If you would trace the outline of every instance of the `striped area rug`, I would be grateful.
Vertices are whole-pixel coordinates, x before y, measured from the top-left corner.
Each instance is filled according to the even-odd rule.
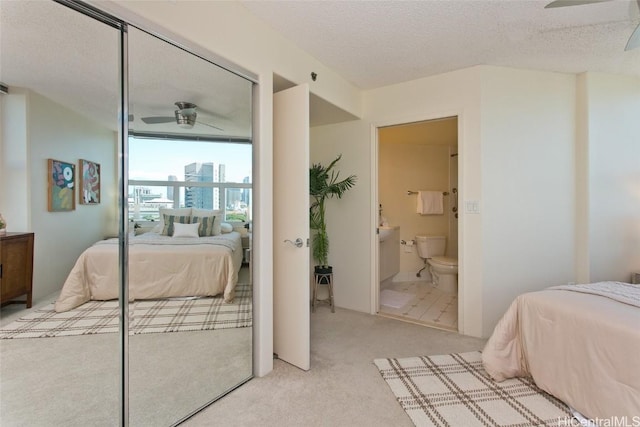
[[[182,299],[145,300],[129,303],[129,335],[153,333],[212,330],[247,327],[252,325],[251,285],[238,284],[236,288],[236,296],[233,303],[223,303],[223,297]],[[56,314],[52,304],[31,313],[15,321],[0,329],[0,339],[39,338],[115,333],[119,332],[119,316],[118,301],[90,301],[72,310]]]
[[[569,408],[559,400],[537,388],[531,379],[515,378],[499,383],[492,381],[483,369],[480,352],[395,359],[376,359],[374,362],[400,404],[416,426],[516,426],[520,427],[535,426],[562,426],[571,425],[571,414]]]

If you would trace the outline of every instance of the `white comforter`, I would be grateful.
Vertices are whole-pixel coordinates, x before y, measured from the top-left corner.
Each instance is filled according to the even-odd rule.
[[[514,377],[531,376],[539,388],[557,397],[588,418],[611,419],[625,417],[628,422],[640,418],[640,287],[618,282],[601,282],[596,284],[564,286],[521,295],[516,298],[496,327],[482,353],[484,367],[491,377],[498,381]]]
[[[231,302],[235,295],[235,290],[242,261],[242,251],[240,235],[236,232],[216,236],[195,238],[174,238],[152,233],[148,233],[131,238],[128,254],[129,278],[129,300],[192,296],[212,296],[223,294],[225,302]],[[69,275],[55,304],[55,311],[62,312],[74,308],[90,300],[106,300],[119,298],[118,239],[109,239],[96,243],[81,254]]]

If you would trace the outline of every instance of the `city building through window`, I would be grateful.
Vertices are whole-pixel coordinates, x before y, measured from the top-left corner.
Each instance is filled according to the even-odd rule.
[[[251,220],[252,154],[252,144],[144,138],[131,137],[129,141],[129,189],[128,193],[129,219],[133,221],[159,221],[159,208],[164,207],[171,208],[190,207],[223,211],[225,222],[247,222]]]

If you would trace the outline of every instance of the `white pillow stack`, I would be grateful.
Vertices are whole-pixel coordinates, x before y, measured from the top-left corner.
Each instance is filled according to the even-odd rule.
[[[223,233],[231,233],[233,230],[233,226],[227,222],[222,223],[223,211],[221,210],[212,210],[196,208],[167,208],[161,207],[159,210],[160,218],[159,223],[150,231],[157,233],[162,233],[164,226],[164,215],[183,216],[189,216],[193,219],[195,217],[199,218],[206,217],[215,217],[213,225],[213,230],[212,235],[219,235]],[[181,224],[185,226],[190,224]],[[185,228],[181,226],[178,228]],[[174,236],[176,232],[174,229]]]

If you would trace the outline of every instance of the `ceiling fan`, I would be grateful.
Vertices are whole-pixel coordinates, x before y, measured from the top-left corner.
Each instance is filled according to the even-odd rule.
[[[597,3],[612,1],[610,0],[554,0],[546,5],[545,8],[551,8],[581,5]],[[640,23],[632,33],[625,47],[625,52],[640,47]],[[638,4],[640,10],[640,0],[636,0]]]
[[[177,125],[182,128],[187,129],[193,128],[196,123],[214,128],[222,131],[224,130],[214,125],[195,120],[197,117],[197,105],[193,103],[179,101],[174,103],[177,107],[174,116],[160,116],[142,117],[141,120],[147,124],[156,124],[176,122]]]

